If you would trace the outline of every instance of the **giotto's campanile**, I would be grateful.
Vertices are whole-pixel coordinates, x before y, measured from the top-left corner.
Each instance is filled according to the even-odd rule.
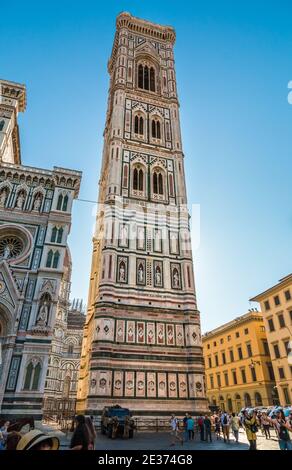
[[[135,415],[162,416],[171,413],[204,413],[207,409],[204,385],[204,370],[200,328],[200,316],[197,309],[191,248],[181,133],[173,50],[175,39],[175,29],[136,18],[126,12],[117,17],[115,38],[108,66],[110,81],[102,163],[99,187],[99,204],[95,234],[93,240],[93,253],[87,317],[83,345],[81,371],[78,390],[78,411],[98,415],[103,407],[118,404],[130,408]]]

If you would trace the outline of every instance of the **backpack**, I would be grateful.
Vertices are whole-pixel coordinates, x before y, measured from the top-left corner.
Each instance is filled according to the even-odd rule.
[[[279,435],[279,439],[285,441],[289,441],[290,439],[289,433],[287,429],[288,428],[286,428],[282,425],[280,425]]]
[[[223,418],[223,424],[226,425],[228,424],[227,415],[225,414]]]

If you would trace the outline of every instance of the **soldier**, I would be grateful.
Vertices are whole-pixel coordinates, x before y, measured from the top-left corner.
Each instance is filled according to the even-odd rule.
[[[112,423],[112,438],[114,439],[116,438],[119,426],[119,420],[117,416],[115,416],[114,418],[113,416]]]
[[[129,434],[129,438],[133,438],[134,432],[134,431],[136,428],[135,422],[133,418],[129,418],[130,427]]]
[[[130,426],[130,417],[128,416],[125,417],[124,430],[123,436],[126,440],[127,439],[129,438]]]

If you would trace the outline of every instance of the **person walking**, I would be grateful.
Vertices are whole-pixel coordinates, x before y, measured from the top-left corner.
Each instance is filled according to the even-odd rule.
[[[238,443],[239,436],[240,418],[234,413],[232,413],[231,422],[231,429],[235,438],[236,443]]]
[[[204,423],[205,435],[206,442],[208,442],[208,436],[211,443],[212,441],[212,437],[211,428],[212,424],[210,418],[206,415],[204,419]]]
[[[6,449],[6,445],[8,434],[8,428],[10,424],[10,421],[6,421],[2,427],[0,429],[0,450],[4,450]]]
[[[200,440],[203,441],[205,440],[204,431],[204,420],[202,416],[199,416],[198,420],[198,424],[200,433]]]
[[[263,429],[266,439],[270,439],[271,438],[270,431],[270,422],[266,412],[264,412],[261,416],[261,425]]]
[[[186,413],[183,419],[183,427],[184,437],[185,443],[188,439],[188,433],[187,422],[189,417],[188,413]]]
[[[250,445],[249,450],[257,450],[256,444],[258,427],[257,416],[256,411],[251,412],[249,413],[246,409],[244,412],[243,423],[246,433],[246,435]]]
[[[97,434],[91,417],[86,417],[85,420],[86,425],[88,429],[89,435],[89,441],[88,450],[94,450],[95,446],[95,441]]]
[[[77,415],[75,419],[76,425],[76,427],[74,431],[71,439],[70,448],[72,450],[89,450],[90,442],[90,437],[87,425],[86,424],[85,416],[83,415]]]
[[[219,440],[221,438],[220,427],[220,419],[218,415],[216,414],[214,417],[214,423],[215,429],[214,431],[216,436],[216,440]]]
[[[171,430],[171,446],[174,446],[176,441],[180,441],[181,445],[183,445],[183,439],[180,435],[179,426],[179,420],[174,416],[176,415],[172,415],[171,418],[170,422]]]
[[[224,442],[227,443],[225,442],[229,443],[230,441],[229,435],[230,433],[230,418],[226,411],[224,411],[221,416],[221,422],[223,433]]]
[[[278,437],[280,450],[292,450],[292,444],[290,436],[289,431],[292,431],[292,427],[289,422],[285,417],[283,410],[278,410],[276,413],[276,418],[271,420],[276,430]]]
[[[193,440],[194,438],[194,419],[190,416],[188,416],[187,422],[187,426],[188,440]]]

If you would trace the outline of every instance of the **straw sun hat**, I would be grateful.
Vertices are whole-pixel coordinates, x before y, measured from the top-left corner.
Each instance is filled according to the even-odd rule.
[[[50,450],[58,450],[59,448],[59,440],[57,437],[48,435],[43,433],[42,431],[35,429],[23,435],[17,445],[16,450],[28,450],[33,449],[33,447],[41,443],[41,442],[51,440],[52,442],[52,449]]]

